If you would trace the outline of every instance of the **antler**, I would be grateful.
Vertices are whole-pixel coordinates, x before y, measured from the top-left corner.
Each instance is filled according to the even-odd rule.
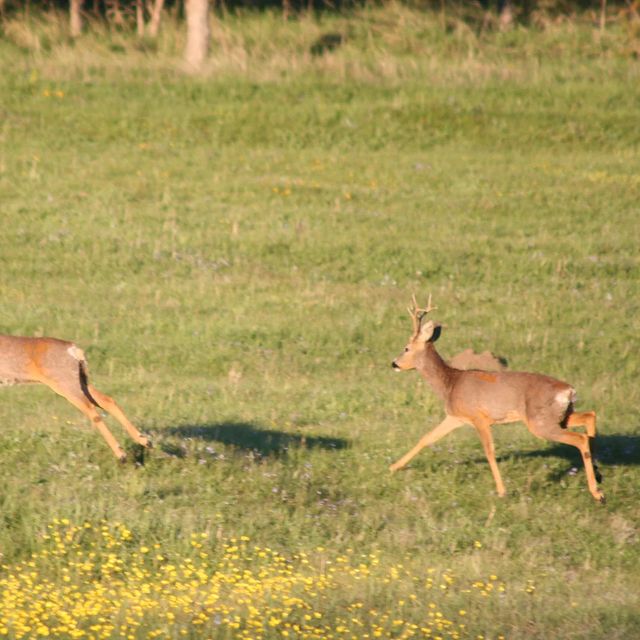
[[[415,294],[412,294],[412,307],[408,307],[408,311],[412,318],[414,331],[414,335],[417,335],[420,331],[422,319],[430,312],[438,308],[432,305],[432,297],[430,293],[429,296],[426,308],[420,308],[418,307]]]

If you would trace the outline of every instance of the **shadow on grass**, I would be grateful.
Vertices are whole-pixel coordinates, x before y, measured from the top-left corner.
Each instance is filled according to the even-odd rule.
[[[184,425],[168,428],[163,434],[186,438],[195,439],[208,442],[216,442],[231,446],[243,451],[252,452],[265,457],[280,457],[287,454],[288,450],[292,448],[336,450],[347,448],[350,444],[347,439],[297,434],[263,428],[256,424],[240,422],[223,422],[219,423],[198,425]],[[182,457],[180,453],[185,454],[181,448],[164,442],[161,447],[165,452]]]
[[[613,467],[618,466],[629,466],[640,465],[640,436],[621,434],[599,434],[592,445],[592,451],[596,465],[600,465],[600,470],[604,472],[603,466]],[[576,447],[563,444],[556,444],[533,451],[508,453],[508,455],[497,456],[497,462],[515,458],[548,458],[552,457],[566,460],[569,464],[567,470],[553,472],[552,477],[558,479],[575,469],[581,470],[583,466],[581,455]],[[478,457],[474,462],[486,462],[486,458]]]
[[[600,463],[611,466],[627,466],[640,465],[640,436],[621,434],[599,434],[592,445],[593,456]],[[516,455],[520,457],[554,457],[563,458],[571,462],[581,463],[581,456],[576,447],[562,444],[558,444],[553,446]]]

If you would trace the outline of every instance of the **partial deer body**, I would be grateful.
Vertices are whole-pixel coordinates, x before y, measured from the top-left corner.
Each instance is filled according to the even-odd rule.
[[[494,478],[498,495],[504,496],[506,492],[496,461],[490,425],[523,421],[533,434],[541,438],[572,445],[579,449],[583,459],[589,489],[595,500],[604,501],[604,495],[598,487],[590,450],[590,439],[596,436],[596,416],[594,412],[574,412],[575,390],[571,385],[548,376],[534,373],[504,371],[462,370],[450,366],[439,356],[434,344],[440,334],[441,326],[429,321],[422,324],[423,317],[433,309],[430,298],[426,309],[418,309],[414,295],[411,313],[414,325],[414,332],[404,351],[391,365],[397,370],[417,369],[444,403],[446,419],[422,438],[415,447],[390,467],[392,471],[402,468],[423,448],[431,445],[455,429],[466,424],[474,426],[480,438]],[[567,430],[575,426],[585,426],[586,434]]]
[[[149,439],[140,433],[128,419],[113,399],[94,388],[88,381],[86,360],[83,351],[73,343],[52,338],[32,338],[0,335],[0,386],[27,383],[42,383],[66,399],[90,419],[93,425],[104,438],[117,458],[123,462],[127,455],[108,429],[97,410],[100,407],[117,419],[135,442],[146,447],[152,446]]]
[[[486,371],[501,371],[507,369],[507,363],[504,358],[496,356],[489,351],[485,351],[480,353],[476,353],[471,349],[467,349],[452,357],[448,363],[450,367],[463,370],[470,369],[478,369]]]

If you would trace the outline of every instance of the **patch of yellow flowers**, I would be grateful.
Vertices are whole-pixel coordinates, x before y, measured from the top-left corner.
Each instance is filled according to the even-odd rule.
[[[426,602],[412,591],[426,592],[433,589],[440,599],[454,583],[453,575],[428,570],[427,575],[413,576],[401,563],[383,569],[377,554],[350,554],[327,558],[324,548],[318,547],[311,558],[303,552],[288,556],[268,548],[255,545],[245,536],[208,544],[208,534],[192,534],[190,557],[176,557],[163,551],[161,544],[142,544],[123,523],[73,524],[65,519],[52,522],[39,547],[25,562],[0,567],[0,638],[123,638],[129,640],[144,638],[232,638],[257,640],[265,638],[318,639],[351,638],[426,638],[455,640],[469,637],[464,620],[467,611],[461,610],[446,616],[434,602]],[[482,595],[505,589],[494,575],[486,582],[469,584],[462,592],[471,593],[475,587]],[[376,600],[389,604],[391,596],[392,606],[376,606]]]

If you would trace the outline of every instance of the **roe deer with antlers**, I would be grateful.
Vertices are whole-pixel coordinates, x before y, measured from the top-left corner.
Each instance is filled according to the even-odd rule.
[[[391,472],[403,467],[424,447],[431,445],[455,429],[466,424],[474,426],[480,438],[495,481],[498,495],[502,497],[506,492],[496,461],[491,429],[491,425],[523,421],[534,436],[575,446],[582,454],[589,490],[596,501],[604,502],[604,495],[598,487],[590,450],[590,439],[596,436],[596,412],[574,412],[575,390],[571,385],[548,376],[534,373],[507,371],[462,370],[450,367],[440,356],[433,345],[441,333],[441,326],[431,321],[422,322],[425,316],[434,309],[430,295],[426,308],[420,310],[413,295],[413,307],[409,309],[413,324],[413,333],[404,351],[391,365],[398,371],[417,369],[444,403],[446,418],[419,441],[417,445],[390,467]],[[567,429],[580,425],[585,427],[587,435]]]
[[[52,338],[35,338],[0,335],[0,386],[7,386],[24,383],[42,383],[66,399],[88,417],[110,447],[116,457],[123,462],[126,458],[125,452],[111,433],[98,413],[97,408],[102,408],[118,420],[126,430],[134,441],[145,447],[151,447],[151,441],[134,427],[113,399],[97,390],[88,382],[87,365],[83,351],[73,343]]]

